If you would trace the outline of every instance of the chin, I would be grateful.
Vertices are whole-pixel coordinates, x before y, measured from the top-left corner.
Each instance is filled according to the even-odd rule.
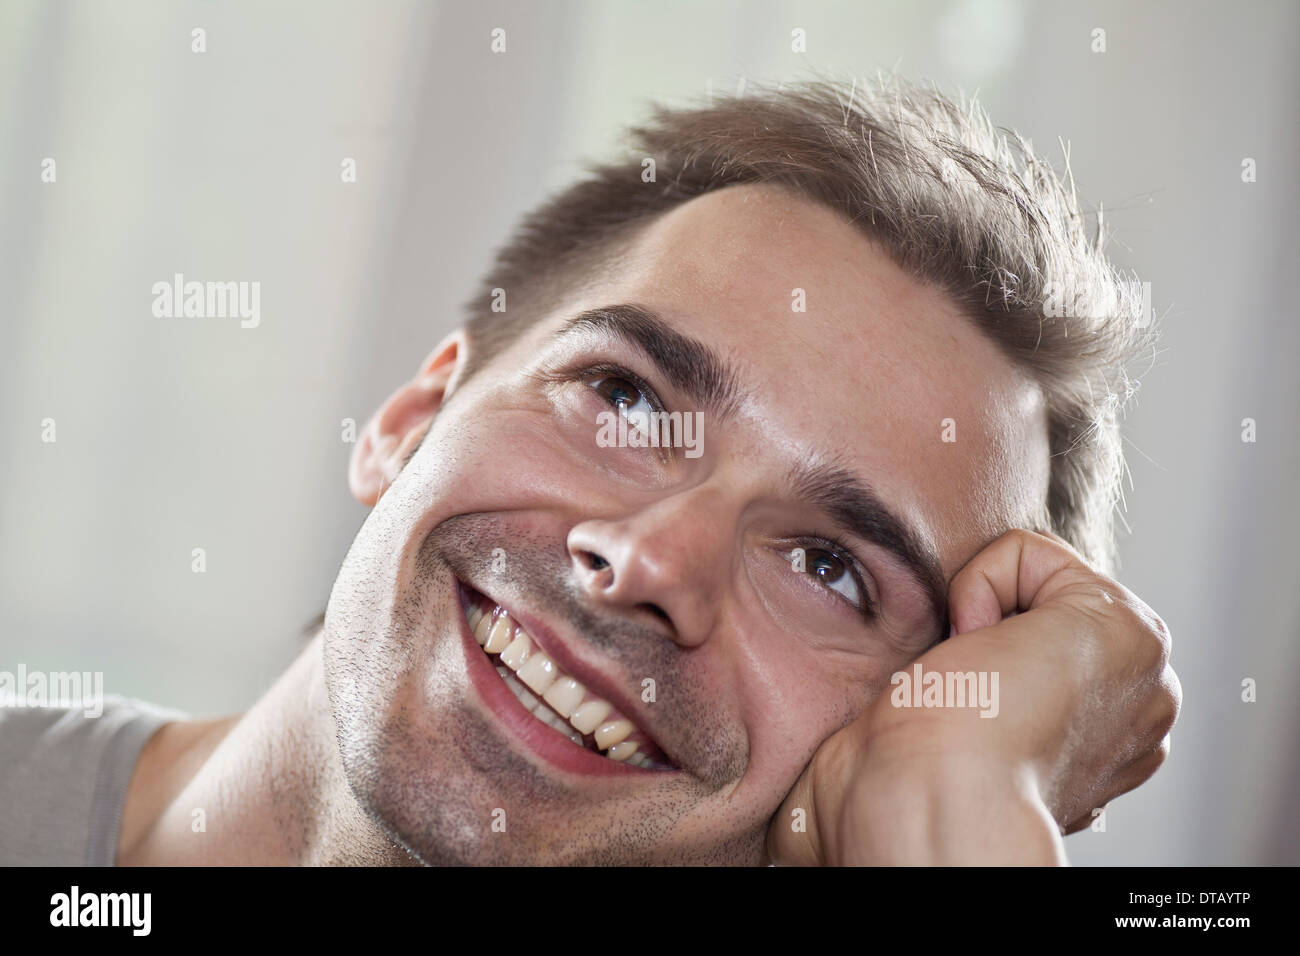
[[[332,593],[324,627],[325,676],[347,783],[360,809],[392,840],[421,862],[433,865],[623,865],[755,863],[762,857],[763,821],[737,819],[737,808],[720,806],[712,819],[703,805],[715,794],[682,769],[651,728],[633,727],[620,741],[637,743],[641,760],[619,760],[618,742],[567,726],[553,714],[535,715],[547,693],[515,685],[537,681],[523,654],[500,654],[527,628],[530,644],[556,662],[557,673],[573,673],[616,714],[635,710],[613,681],[572,652],[578,640],[563,619],[549,615],[514,596],[494,594],[499,581],[472,562],[479,543],[454,548],[445,532],[441,543],[424,539],[417,556],[388,583],[373,573],[377,562],[346,560]],[[505,610],[520,622],[508,637],[489,641],[481,620],[499,623]],[[576,712],[589,698],[556,705]]]

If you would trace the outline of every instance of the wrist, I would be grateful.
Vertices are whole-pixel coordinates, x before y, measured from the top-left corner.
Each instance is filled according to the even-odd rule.
[[[1059,865],[1067,863],[1059,830],[1039,791],[1029,767],[973,750],[944,751],[904,746],[901,736],[865,749],[855,764],[841,807],[839,825],[829,829],[835,835],[832,846],[823,847],[828,861],[848,865]]]

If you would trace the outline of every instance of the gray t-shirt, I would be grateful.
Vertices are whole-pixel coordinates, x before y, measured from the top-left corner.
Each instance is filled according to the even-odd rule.
[[[183,713],[121,696],[105,695],[101,714],[89,718],[83,706],[19,707],[11,702],[0,706],[0,865],[68,866],[114,866],[126,792],[140,751],[153,733],[166,723],[187,718]]]

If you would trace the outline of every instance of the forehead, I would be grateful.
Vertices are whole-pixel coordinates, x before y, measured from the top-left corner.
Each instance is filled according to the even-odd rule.
[[[910,276],[875,243],[833,211],[774,186],[746,184],[703,195],[658,218],[638,236],[609,279],[583,291],[584,305],[635,302],[654,310],[679,331],[706,342],[735,365],[747,396],[737,428],[754,430],[750,438],[788,464],[807,459],[811,451],[835,457],[922,531],[949,575],[983,543],[1007,527],[1024,524],[1045,498],[1048,473],[1047,421],[1039,388],[939,291]]]

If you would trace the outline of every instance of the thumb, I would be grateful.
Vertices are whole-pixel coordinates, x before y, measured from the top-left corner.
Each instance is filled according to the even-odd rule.
[[[800,778],[771,821],[768,829],[763,863],[781,866],[821,866],[816,820],[813,811],[813,795],[806,771]]]
[[[1007,614],[1030,610],[1044,603],[1069,584],[1073,576],[1062,572],[1076,570],[1088,574],[1093,572],[1079,555],[1062,540],[1036,532],[1018,529],[1003,534],[977,554],[952,580],[948,594],[950,619],[956,635],[998,624]]]

